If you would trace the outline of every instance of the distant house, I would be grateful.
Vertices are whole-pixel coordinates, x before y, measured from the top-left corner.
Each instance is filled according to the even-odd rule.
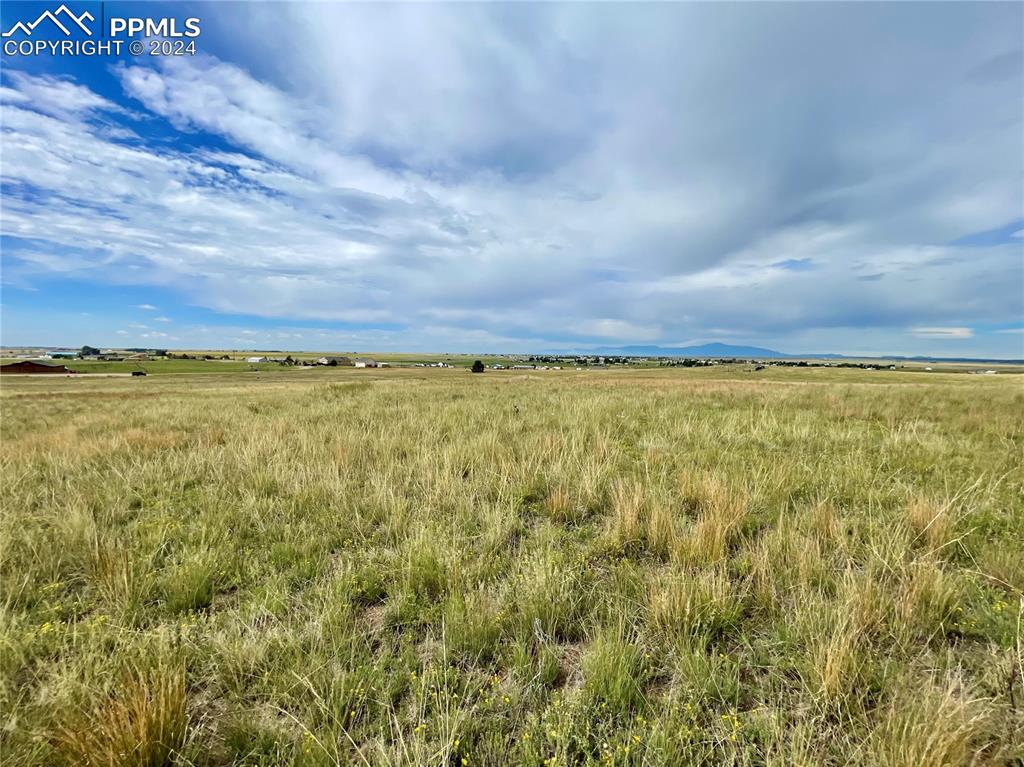
[[[124,358],[116,354],[110,353],[102,353],[98,354],[83,355],[81,359],[92,361],[120,361]]]
[[[366,358],[357,358],[354,362],[354,367],[359,368],[374,368],[378,367],[378,363],[375,360]]]
[[[255,356],[246,358],[246,362],[255,364],[260,363],[268,362],[268,358],[263,356]]]
[[[136,353],[128,356],[125,359],[129,361],[146,361],[150,359],[150,356],[144,353]]]
[[[8,364],[0,365],[0,373],[5,374],[68,374],[73,372],[63,365],[52,365],[28,360]]]
[[[353,364],[352,360],[348,357],[342,356],[324,356],[319,358],[314,362],[318,365],[327,366],[352,366]]]

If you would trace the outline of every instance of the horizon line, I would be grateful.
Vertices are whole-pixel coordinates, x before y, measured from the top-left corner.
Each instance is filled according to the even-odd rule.
[[[297,354],[341,354],[418,355],[469,357],[574,356],[579,357],[590,356],[636,358],[666,358],[757,359],[759,355],[713,354],[627,353],[590,349],[515,351],[482,351],[466,352],[410,350],[376,350],[367,351],[327,349],[301,349],[257,347],[174,347],[157,345],[107,346],[97,347],[112,350],[138,350],[176,352],[274,353]],[[848,354],[835,352],[809,353],[791,353],[760,347],[774,355],[793,360],[821,360],[834,359],[859,360],[894,360],[948,362],[986,362],[1024,365],[1024,357],[1016,358],[976,356],[939,356],[920,354],[873,353],[867,354]],[[49,345],[17,344],[0,344],[0,352],[15,350],[77,351],[82,347]],[[682,350],[715,344],[738,347],[746,344],[729,344],[722,342],[710,342],[706,344],[695,344],[689,347],[659,347],[664,350]],[[617,347],[604,347],[611,350]],[[618,349],[630,348],[625,346]]]

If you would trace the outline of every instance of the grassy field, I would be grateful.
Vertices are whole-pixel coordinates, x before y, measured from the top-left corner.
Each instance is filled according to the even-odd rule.
[[[275,350],[256,351],[220,350],[187,350],[171,350],[174,355],[184,354],[201,359],[181,359],[152,355],[146,360],[130,360],[110,361],[70,359],[38,360],[46,364],[65,365],[75,371],[88,372],[127,372],[144,369],[151,374],[161,374],[174,372],[197,373],[258,370],[277,371],[289,369],[277,363],[247,363],[246,358],[254,356],[281,358],[291,356],[297,363],[310,363],[324,356],[345,356],[350,359],[367,358],[397,366],[410,366],[443,362],[455,367],[471,367],[474,361],[479,359],[489,366],[496,363],[509,366],[511,358],[520,359],[519,355],[508,356],[424,353],[308,351],[286,352]],[[0,366],[42,354],[44,350],[13,348],[0,349]],[[213,356],[212,361],[201,358],[207,354]],[[528,355],[521,355],[524,361]]]
[[[236,353],[230,360],[176,359],[157,357],[140,361],[108,361],[69,359],[40,361],[44,364],[61,365],[76,373],[91,374],[126,374],[141,370],[150,375],[183,374],[220,374],[258,371],[272,373],[294,371],[291,366],[272,362],[264,363],[249,363],[244,360],[248,355]],[[445,357],[441,355],[416,355],[378,354],[371,357],[376,360],[390,365],[413,366],[418,363],[446,362],[453,367],[469,368],[477,358],[489,365],[496,363],[509,364],[509,359],[485,356],[477,357],[465,355],[456,355]],[[294,353],[292,358],[301,363],[308,363],[325,355],[318,353]],[[12,358],[0,358],[0,365],[10,364],[19,360]],[[194,354],[203,352],[184,352]]]
[[[134,371],[144,371],[149,375],[245,372],[283,372],[295,370],[290,366],[277,363],[247,363],[246,358],[252,356],[284,357],[286,353],[278,351],[258,352],[242,352],[227,350],[175,350],[173,354],[186,354],[200,359],[185,359],[154,356],[147,360],[128,360],[112,361],[69,359],[37,360],[45,364],[65,366],[75,373],[127,375]],[[488,367],[496,364],[506,367],[521,364],[530,364],[529,355],[496,356],[492,355],[399,353],[386,352],[381,353],[293,352],[289,355],[299,364],[308,364],[324,356],[347,356],[351,359],[366,357],[391,366],[406,367],[443,363],[456,368],[470,368],[478,359]],[[814,364],[837,366],[843,364],[867,363],[884,367],[894,363],[902,373],[976,373],[991,369],[1001,374],[1024,374],[1024,365],[1008,362],[967,363],[950,360],[941,361],[864,359],[847,358],[839,360],[807,359]],[[663,365],[659,358],[633,359],[629,365],[609,365],[609,369],[657,369]],[[7,356],[0,356],[0,366],[16,362],[23,358],[14,356],[15,351],[23,356],[31,350],[5,349]],[[749,372],[757,363],[735,362],[721,365],[723,370]],[[558,367],[569,370],[577,367],[570,357],[558,362],[537,362],[537,366]],[[205,354],[213,355],[216,359],[207,360],[200,358]]]
[[[87,374],[128,374],[134,371],[144,371],[149,375],[180,374],[216,374],[249,372],[254,371],[279,372],[290,368],[274,363],[247,363],[241,360],[226,361],[220,360],[178,360],[156,358],[145,361],[117,361],[59,360],[49,364],[64,365],[72,371]]]
[[[1021,764],[1024,754],[1021,617],[1024,582],[1024,378],[863,371],[707,369],[470,374],[460,370],[344,370],[92,379],[5,378],[1,383],[0,760],[6,765],[160,766],[165,765],[855,765],[889,767]]]

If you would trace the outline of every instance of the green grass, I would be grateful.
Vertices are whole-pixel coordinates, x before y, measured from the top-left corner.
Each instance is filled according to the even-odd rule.
[[[186,360],[154,358],[149,360],[129,361],[61,360],[43,361],[43,364],[67,367],[71,371],[85,374],[108,373],[125,374],[141,370],[150,375],[212,373],[234,373],[256,371],[277,372],[286,371],[291,368],[275,363],[264,363],[252,364],[237,360]],[[0,364],[9,364],[18,360],[3,360]]]
[[[1024,391],[1021,378],[784,368],[753,375],[734,365],[717,369],[469,373],[459,370],[333,370],[114,378],[3,378],[0,429],[0,751],[5,765],[609,765],[1012,765],[1024,758],[1021,615],[1024,592]]]

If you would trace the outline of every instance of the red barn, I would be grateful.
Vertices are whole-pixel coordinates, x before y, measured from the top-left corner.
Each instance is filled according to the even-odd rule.
[[[68,374],[73,372],[63,365],[51,365],[28,360],[0,365],[0,373],[5,374]]]

